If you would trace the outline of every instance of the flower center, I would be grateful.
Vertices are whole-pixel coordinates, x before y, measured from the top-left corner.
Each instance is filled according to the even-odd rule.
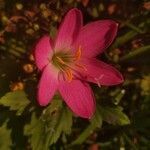
[[[55,66],[56,67],[64,74],[68,82],[69,80],[69,82],[72,81],[74,74],[74,72],[78,72],[78,70],[74,68],[76,68],[76,67],[86,70],[86,68],[81,64],[76,61],[80,60],[81,56],[81,46],[79,46],[79,47],[75,54],[70,53],[69,51],[67,52],[62,52],[54,53],[53,57],[52,58],[52,62]]]

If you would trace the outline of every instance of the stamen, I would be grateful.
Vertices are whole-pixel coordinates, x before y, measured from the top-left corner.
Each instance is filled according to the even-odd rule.
[[[65,76],[64,76],[68,82],[71,82],[72,81],[75,74],[76,73],[78,73],[78,69],[80,68],[84,70],[85,71],[87,71],[87,68],[82,64],[75,62],[78,61],[81,57],[81,46],[79,46],[75,54],[69,53],[58,53],[53,56],[52,60],[53,62],[60,70]],[[74,71],[74,75],[73,73]],[[78,67],[75,67],[76,66]]]
[[[80,45],[75,55],[75,60],[79,60],[81,57],[81,47]]]
[[[56,57],[61,64],[66,64],[61,58],[57,56],[58,57]]]
[[[73,78],[73,74],[71,69],[67,69],[66,71],[65,69],[66,76],[68,81],[71,82]]]
[[[84,65],[80,64],[78,64],[76,63],[75,65],[80,68],[84,70],[85,71],[87,71],[87,69]]]

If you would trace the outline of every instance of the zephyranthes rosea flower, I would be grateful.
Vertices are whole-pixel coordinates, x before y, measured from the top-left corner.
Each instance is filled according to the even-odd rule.
[[[92,22],[84,26],[81,12],[77,9],[72,9],[65,16],[64,20],[59,28],[56,38],[53,41],[50,36],[46,35],[40,39],[36,46],[35,51],[35,58],[37,67],[42,71],[42,75],[38,87],[38,101],[40,105],[44,106],[51,102],[52,98],[56,92],[59,92],[66,103],[75,114],[81,117],[86,118],[91,118],[95,110],[95,100],[94,95],[88,83],[89,82],[95,83],[99,85],[105,85],[107,86],[119,84],[123,81],[122,75],[113,67],[95,58],[99,54],[100,54],[111,44],[115,37],[117,32],[118,24],[111,20],[103,20]]]

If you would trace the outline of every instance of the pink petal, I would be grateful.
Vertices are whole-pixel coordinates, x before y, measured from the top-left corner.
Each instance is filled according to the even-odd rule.
[[[100,21],[96,21],[88,24],[83,27],[80,32],[78,37],[77,38],[76,42],[74,44],[74,50],[76,50],[81,46],[82,51],[82,55],[85,56],[90,57],[94,57],[98,55],[98,54],[103,52],[112,42],[116,36],[118,27],[118,24],[115,22],[111,20],[102,20]]]
[[[57,89],[58,85],[58,69],[57,71],[55,67],[50,64],[48,65],[44,68],[43,73],[38,86],[38,101],[41,106],[44,106],[48,104],[52,99],[52,98],[54,95]]]
[[[95,110],[95,102],[94,98],[93,93],[90,87],[87,83],[83,83],[79,80],[73,80],[70,82],[66,81],[62,81],[62,82],[59,86],[59,90],[61,94],[64,99],[64,100],[74,113],[79,116],[85,118],[91,118]]]
[[[83,66],[88,70],[86,71],[82,71],[82,75],[84,75],[84,79],[87,78],[87,81],[96,83],[100,86],[101,85],[107,85],[107,86],[119,84],[123,82],[123,78],[121,73],[118,70],[111,66],[105,63],[94,58],[89,58],[91,59],[83,59],[81,63],[85,65]]]
[[[71,9],[66,15],[60,27],[59,26],[59,30],[56,38],[55,49],[56,50],[68,49],[78,34],[83,23],[82,24],[83,18],[82,20],[82,15],[81,11],[75,8],[73,9]]]
[[[37,66],[41,71],[49,62],[48,58],[49,59],[50,59],[52,55],[53,51],[52,50],[52,41],[48,35],[46,35],[42,37],[37,44],[35,48],[35,61]]]

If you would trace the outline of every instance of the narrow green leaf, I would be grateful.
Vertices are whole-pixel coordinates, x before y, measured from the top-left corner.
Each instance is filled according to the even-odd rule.
[[[11,130],[7,128],[6,122],[5,124],[4,122],[3,126],[0,127],[0,149],[3,150],[11,150],[12,143],[11,138]]]
[[[102,125],[102,118],[100,108],[98,104],[96,110],[95,114],[91,120],[92,121],[90,121],[93,126],[100,128]]]
[[[114,107],[100,107],[101,114],[103,118],[103,120],[111,124],[116,125],[126,125],[130,123],[130,121],[126,114],[125,115],[122,111],[122,108],[118,106]]]
[[[142,47],[132,51],[126,55],[121,58],[120,61],[125,61],[135,57],[142,54],[143,53],[148,52],[146,51],[150,51],[150,45],[149,45]]]
[[[145,32],[144,31],[140,29],[140,28],[129,22],[125,22],[125,25],[131,29],[141,34]]]
[[[117,37],[116,41],[114,43],[110,48],[110,50],[117,48],[123,45],[134,38],[134,37],[140,33],[141,35],[141,33],[145,33],[148,29],[147,30],[146,26],[144,31],[141,30],[141,27],[144,28],[143,26],[145,26],[145,23],[144,25],[142,21],[138,26],[137,24],[137,27],[132,24],[128,22],[124,23],[126,24],[126,26],[130,27],[132,30],[119,37]]]
[[[121,46],[132,39],[133,38],[138,34],[136,31],[130,31],[125,34],[117,38],[115,42],[110,48],[110,49],[114,49],[120,47]]]
[[[102,117],[100,113],[100,109],[101,108],[97,107],[95,115],[93,117],[90,122],[91,122],[90,125],[88,125],[86,129],[82,132],[76,140],[71,143],[71,147],[73,145],[78,145],[83,143],[93,132],[96,128],[100,128],[102,125]]]
[[[132,141],[132,139],[130,139],[124,132],[123,135],[124,138],[129,144],[132,148],[134,150],[138,150],[138,148],[136,146]]]
[[[10,92],[8,93],[0,99],[0,105],[2,105],[8,107],[9,107],[10,110],[15,110],[17,115],[21,115],[24,110],[30,102],[27,97],[24,91],[17,91],[13,92]]]
[[[93,132],[97,127],[92,125],[91,123],[90,125],[88,125],[86,129],[82,132],[76,140],[72,142],[70,146],[76,145],[80,145],[81,144],[85,141],[86,141],[86,140]]]

